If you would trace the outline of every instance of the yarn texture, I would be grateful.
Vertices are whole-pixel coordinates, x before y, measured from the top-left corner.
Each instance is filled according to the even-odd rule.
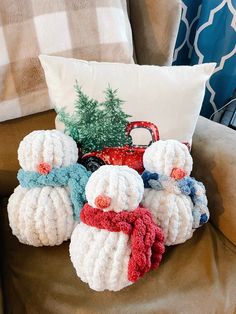
[[[154,269],[158,267],[165,249],[163,244],[164,236],[162,231],[154,222],[150,213],[147,209],[139,207],[133,211],[123,211],[116,213],[112,211],[104,212],[102,210],[94,208],[87,204],[86,203],[81,212],[81,221],[87,225],[101,229],[104,229],[113,232],[119,232],[121,231],[128,235],[131,235],[131,254],[128,266],[128,280],[134,282],[136,281],[152,268]]]
[[[16,236],[21,243],[32,245],[37,247],[42,246],[50,246],[59,245],[64,241],[69,239],[73,230],[77,223],[73,217],[72,204],[69,195],[69,191],[63,187],[47,187],[28,189],[26,189],[19,186],[14,190],[14,192],[9,199],[8,208],[8,214],[10,226],[14,235]]]
[[[145,170],[142,175],[142,180],[143,178],[145,188],[150,188],[159,191],[167,189],[170,192],[177,194],[177,195],[181,193],[190,197],[193,204],[192,212],[194,219],[193,228],[197,228],[208,221],[209,217],[209,213],[207,210],[207,199],[205,193],[205,188],[203,184],[192,177],[186,177],[182,179],[178,180],[173,180],[173,178],[164,175],[160,175],[155,173],[151,173]]]
[[[85,202],[85,185],[88,179],[89,174],[83,166],[76,164],[78,157],[78,151],[77,146],[73,139],[61,132],[56,130],[39,130],[31,133],[24,138],[19,145],[18,154],[19,162],[22,168],[18,173],[19,185],[9,199],[8,208],[9,223],[13,233],[22,243],[35,246],[49,246],[58,245],[70,238],[71,234],[78,222],[74,218],[79,216],[79,212]]]
[[[170,178],[172,172],[174,168],[182,169],[182,171],[185,171],[186,175],[189,176],[192,170],[192,166],[193,162],[187,146],[175,140],[168,140],[164,141],[160,140],[155,142],[146,149],[143,158],[144,168],[150,172],[169,176]]]
[[[168,140],[166,141],[159,141],[154,143],[145,151],[143,159],[144,159],[145,170],[142,175],[145,189],[142,205],[151,211],[155,220],[163,230],[165,235],[165,245],[171,245],[181,243],[192,237],[194,230],[208,221],[209,217],[205,187],[202,183],[189,176],[192,168],[192,158],[186,146],[186,145],[174,140]]]
[[[18,157],[19,163],[22,169],[29,171],[33,171],[38,172],[38,166],[42,163],[46,163],[54,168],[66,167],[76,163],[78,159],[78,150],[76,142],[72,138],[58,130],[38,130],[30,133],[21,141],[18,150]]]
[[[104,165],[94,172],[90,178],[86,186],[86,195],[89,205],[96,208],[97,207],[96,200],[97,196],[102,195],[106,195],[110,197],[111,201],[108,207],[104,209],[106,211],[111,210],[117,212],[121,210],[132,210],[136,209],[139,205],[141,201],[143,196],[144,188],[141,176],[137,172],[126,166],[116,166],[112,167],[107,165]]]
[[[70,198],[73,205],[73,211],[74,217],[77,221],[79,219],[80,211],[86,201],[85,192],[85,187],[88,180],[90,174],[85,167],[79,164],[74,164],[68,167],[63,167],[58,169],[54,168],[47,175],[42,175],[36,172],[26,171],[22,169],[19,170],[17,177],[21,186],[28,189],[37,187],[52,186],[54,187],[59,186],[68,186],[70,193]]]
[[[164,236],[162,231],[153,220],[151,213],[147,209],[138,207],[143,195],[144,189],[142,180],[138,173],[134,170],[125,166],[102,166],[92,174],[88,181],[86,188],[86,195],[88,202],[83,208],[81,212],[81,221],[76,227],[72,234],[70,246],[70,252],[71,260],[76,270],[78,276],[93,289],[99,291],[108,290],[117,291],[135,282],[151,269],[159,266],[164,249]],[[96,204],[101,208],[96,208]]]

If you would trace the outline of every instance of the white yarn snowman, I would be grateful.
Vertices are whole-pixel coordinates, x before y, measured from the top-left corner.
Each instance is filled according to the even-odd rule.
[[[133,280],[128,274],[128,269],[132,272],[132,262],[129,263],[132,251],[131,236],[123,232],[113,232],[105,228],[108,224],[120,226],[118,222],[119,219],[128,219],[126,222],[122,221],[121,225],[126,223],[130,219],[134,221],[133,217],[139,213],[146,213],[147,218],[159,233],[159,243],[156,267],[158,266],[164,251],[164,236],[162,230],[154,223],[148,210],[137,208],[143,196],[144,189],[142,179],[136,171],[126,166],[102,166],[96,171],[90,177],[86,187],[86,195],[88,202],[81,211],[81,221],[76,227],[72,234],[70,246],[70,254],[72,263],[76,270],[78,276],[93,289],[97,291],[102,291],[107,289],[113,291],[117,291],[133,283],[137,278]],[[149,249],[147,261],[151,254]],[[133,238],[132,243],[136,241]]]
[[[76,224],[77,224],[73,217],[73,213],[69,190],[67,186],[45,186],[41,187],[25,188],[19,185],[9,199],[8,208],[9,223],[13,233],[22,243],[35,246],[49,246],[58,245],[70,238],[72,232]],[[39,173],[45,175],[49,173],[51,169],[58,169],[75,164],[78,158],[78,150],[75,141],[70,137],[57,130],[35,131],[26,136],[21,142],[19,146],[18,153],[19,164],[26,173]]]
[[[186,145],[174,140],[169,140],[163,141],[161,140],[154,143],[146,149],[143,157],[143,161],[145,170],[142,176],[145,184],[145,190],[142,205],[148,208],[152,213],[156,222],[164,231],[166,245],[172,245],[182,243],[191,238],[195,229],[199,227],[209,219],[209,212],[207,206],[207,199],[205,193],[205,189],[202,183],[198,182],[193,178],[189,177],[192,170],[192,158]],[[191,190],[188,185],[189,183],[193,185]],[[195,197],[190,197],[193,190]],[[192,201],[196,199],[196,204]]]

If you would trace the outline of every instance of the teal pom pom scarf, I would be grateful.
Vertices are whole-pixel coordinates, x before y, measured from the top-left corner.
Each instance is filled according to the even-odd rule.
[[[89,178],[91,174],[85,167],[79,164],[74,164],[68,167],[54,168],[47,174],[41,174],[37,172],[31,171],[26,171],[21,168],[18,172],[17,177],[21,186],[28,189],[36,187],[40,187],[49,186],[55,187],[68,186],[70,193],[70,197],[73,205],[73,209],[74,219],[78,220],[80,215],[81,210],[86,201],[85,192],[85,187]]]

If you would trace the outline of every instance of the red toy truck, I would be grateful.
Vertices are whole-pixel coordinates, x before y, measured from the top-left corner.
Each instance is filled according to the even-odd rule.
[[[158,129],[156,125],[150,122],[140,121],[135,121],[128,124],[126,128],[126,132],[127,136],[131,136],[130,134],[132,130],[138,128],[142,128],[147,129],[150,133],[152,139],[148,145],[126,145],[122,147],[106,147],[100,151],[93,152],[83,155],[80,161],[87,169],[93,172],[103,165],[126,165],[134,169],[140,173],[142,173],[144,169],[143,166],[143,155],[146,148],[152,143],[159,140],[159,133]]]

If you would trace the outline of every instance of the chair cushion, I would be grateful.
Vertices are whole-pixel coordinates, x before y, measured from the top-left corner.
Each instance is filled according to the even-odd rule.
[[[103,313],[116,314],[138,314],[179,313],[183,314],[214,313],[233,313],[236,308],[235,290],[236,286],[236,248],[218,231],[209,223],[195,232],[193,238],[181,245],[171,247],[167,250],[162,263],[158,270],[150,272],[135,284],[118,292],[94,292],[76,276],[75,271],[70,261],[67,242],[57,247],[48,247],[36,248],[21,244],[11,233],[8,223],[6,211],[7,198],[1,203],[1,227],[2,235],[1,244],[4,240],[2,269],[5,301],[7,313],[51,313],[63,314],[68,313],[99,314]]]
[[[132,27],[135,50],[137,61],[140,64],[172,65],[175,44],[181,19],[181,0],[129,0],[130,14],[130,18]]]

